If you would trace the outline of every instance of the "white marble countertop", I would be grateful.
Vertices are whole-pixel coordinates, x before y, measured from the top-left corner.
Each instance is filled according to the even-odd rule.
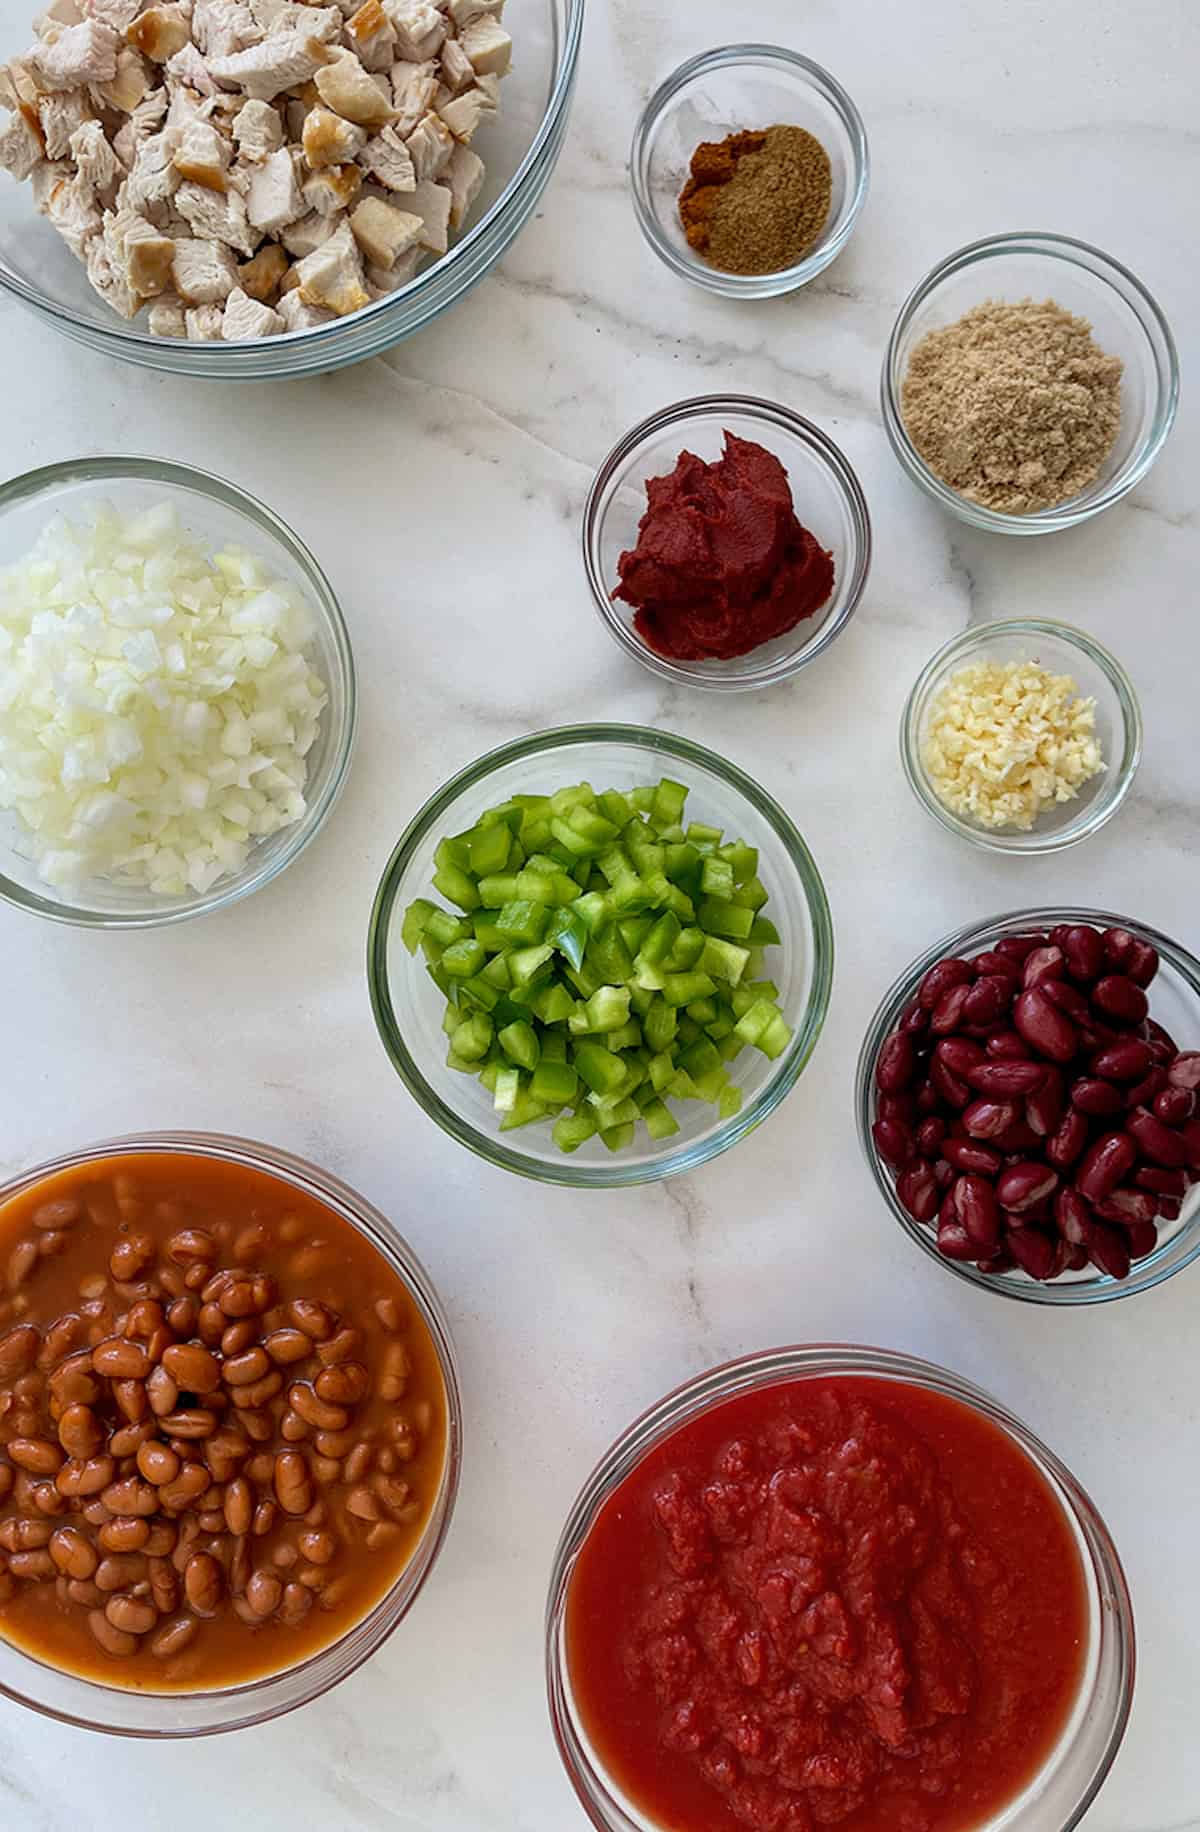
[[[788,301],[739,309],[682,286],[655,262],[636,229],[623,166],[633,119],[650,86],[686,55],[731,36],[730,8],[715,0],[592,0],[570,141],[541,209],[496,274],[440,324],[379,362],[318,381],[240,390],[157,378],[83,352],[4,304],[1,367],[7,471],[86,451],[146,450],[199,463],[257,491],[309,539],[343,599],[356,644],[363,694],[360,752],[331,827],[284,879],[230,913],[162,934],[90,935],[0,910],[2,1174],[91,1138],[160,1125],[242,1131],[310,1156],[357,1185],[407,1233],[442,1289],[460,1348],[469,1440],[458,1514],[438,1568],[404,1629],[355,1678],[305,1712],[215,1745],[107,1744],[0,1704],[0,1824],[18,1832],[126,1832],[133,1798],[150,1832],[325,1824],[346,1832],[561,1832],[584,1823],[554,1756],[542,1693],[542,1611],[552,1549],[576,1487],[618,1430],[655,1397],[711,1362],[782,1341],[841,1338],[904,1348],[950,1365],[990,1388],[1054,1444],[1099,1501],[1125,1558],[1137,1606],[1141,1667],[1132,1729],[1088,1832],[1177,1832],[1200,1825],[1200,1465],[1194,1343],[1200,1273],[1091,1314],[1047,1314],[966,1290],[911,1249],[882,1208],[858,1154],[849,1099],[857,1046],[882,988],[925,944],[968,919],[1047,900],[1129,909],[1196,946],[1200,867],[1196,754],[1200,437],[1190,403],[1149,482],[1099,522],[1047,541],[985,539],[940,516],[899,474],[875,409],[880,354],[899,300],[942,253],[985,232],[1044,226],[1098,242],[1140,272],[1175,325],[1185,369],[1200,361],[1194,209],[1200,173],[1194,94],[1200,36],[1189,1],[893,0],[759,0],[746,31],[802,48],[837,73],[861,106],[873,144],[873,191],[850,250],[816,285]],[[475,1161],[423,1118],[392,1073],[371,1025],[362,961],[369,902],[394,837],[450,772],[505,738],[578,716],[642,721],[701,738],[756,775],[798,821],[827,880],[839,958],[832,1009],[814,1064],[779,1114],[727,1158],[669,1186],[590,1199],[525,1185]],[[579,511],[593,468],[627,425],[668,401],[717,387],[775,396],[825,426],[857,466],[875,519],[876,564],[863,606],[833,651],[793,686],[722,703],[668,690],[621,655],[594,618],[577,552]],[[1143,696],[1148,746],[1135,796],[1097,840],[1050,862],[991,861],[941,834],[911,799],[896,764],[896,727],[905,690],[931,650],[966,622],[1031,611],[1077,620],[1125,659]]]

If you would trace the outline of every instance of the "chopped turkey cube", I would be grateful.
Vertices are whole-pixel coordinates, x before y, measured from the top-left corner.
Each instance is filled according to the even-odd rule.
[[[417,182],[437,178],[448,164],[454,149],[455,140],[445,123],[435,114],[431,112],[425,115],[405,141]]]
[[[98,120],[91,119],[82,123],[73,133],[70,140],[70,152],[79,171],[101,196],[115,189],[125,176],[125,169],[104,133],[103,126]]]
[[[219,83],[231,88],[241,88],[248,97],[269,101],[284,90],[295,87],[314,75],[330,56],[322,42],[300,30],[268,37],[258,44],[231,55],[210,60],[209,69],[212,77]]]
[[[173,337],[182,338],[186,336],[186,324],[183,304],[176,295],[164,294],[151,303],[148,314],[148,327],[152,335],[163,337]]]
[[[315,73],[314,82],[319,94],[328,107],[345,118],[364,127],[381,127],[394,119],[394,111],[387,98],[353,53],[343,48],[334,53],[331,61]]]
[[[224,308],[221,304],[205,303],[185,312],[186,335],[190,341],[217,341],[221,340]]]
[[[477,75],[505,75],[511,67],[512,38],[491,14],[482,14],[461,28],[459,42]]]
[[[232,188],[223,194],[191,182],[184,182],[175,193],[175,206],[197,236],[221,242],[249,256],[254,253],[259,238],[249,224],[246,203],[238,192]]]
[[[174,242],[173,276],[176,290],[187,305],[223,302],[238,283],[238,270],[232,251],[224,244],[216,241],[179,237]]]
[[[52,90],[74,89],[80,85],[111,81],[117,73],[118,36],[109,26],[90,20],[65,29],[52,43],[40,43],[29,55],[29,62],[44,88]]]
[[[246,163],[259,164],[283,145],[284,128],[277,109],[267,102],[252,99],[243,103],[232,124],[233,135],[238,147],[241,160]]]
[[[367,262],[382,269],[390,269],[398,257],[419,242],[423,229],[422,219],[391,204],[374,198],[367,198],[360,202],[350,214],[351,230]]]
[[[271,308],[248,296],[240,287],[230,294],[225,306],[221,334],[224,341],[235,341],[276,335],[285,328],[284,320]]]
[[[365,148],[368,138],[366,129],[325,107],[315,107],[308,112],[304,122],[302,137],[304,157],[310,169],[315,170],[328,165],[338,165],[355,160]]]
[[[153,6],[142,12],[129,27],[125,35],[128,43],[152,62],[164,64],[190,41],[191,33],[188,17],[180,5]]]
[[[231,143],[210,123],[196,118],[183,130],[172,157],[172,163],[183,180],[188,180],[222,193],[229,188],[227,174],[232,155]]]
[[[427,182],[418,185],[406,202],[406,207],[422,219],[422,230],[419,238],[421,245],[437,255],[446,254],[448,247],[448,233],[452,194],[448,187],[438,183]]]
[[[321,215],[332,217],[345,210],[355,199],[361,186],[362,173],[355,164],[344,164],[339,166],[323,167],[306,179],[302,187],[304,200],[308,207]]]
[[[462,226],[482,187],[486,174],[484,161],[469,147],[459,144],[455,148],[444,178],[451,191],[450,227],[456,229]]]
[[[305,303],[325,306],[342,316],[359,309],[370,301],[365,289],[362,259],[347,220],[321,247],[297,264],[300,283],[300,295]]]
[[[289,257],[279,243],[267,243],[262,247],[252,260],[239,268],[238,278],[243,291],[261,303],[273,304],[281,283],[289,268]]]
[[[0,165],[19,180],[27,180],[42,161],[44,153],[44,142],[39,128],[33,125],[22,111],[12,115],[0,131]]]
[[[273,235],[305,214],[308,208],[300,183],[300,154],[296,148],[282,148],[269,156],[263,164],[253,169],[247,202],[247,213],[251,224],[265,234]]]

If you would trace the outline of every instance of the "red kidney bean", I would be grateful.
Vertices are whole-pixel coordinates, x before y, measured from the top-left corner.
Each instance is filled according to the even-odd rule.
[[[1048,1162],[1061,1171],[1066,1170],[1078,1160],[1088,1142],[1089,1130],[1086,1117],[1080,1112],[1072,1108],[1064,1117],[1058,1128],[1046,1141],[1045,1154]]]
[[[1056,945],[1046,945],[1034,949],[1026,958],[1023,966],[1022,983],[1027,988],[1049,980],[1060,979],[1065,969],[1065,957],[1062,949]]]
[[[1046,996],[1039,986],[1022,991],[1012,1008],[1014,1025],[1022,1037],[1039,1053],[1057,1062],[1070,1062],[1078,1049],[1078,1032],[1070,1021]]]
[[[1048,1199],[1058,1187],[1059,1175],[1052,1167],[1034,1160],[1023,1160],[1004,1168],[995,1187],[995,1196],[1004,1208],[1015,1213],[1031,1210]]]
[[[1167,1066],[1180,1054],[1178,1047],[1170,1033],[1159,1023],[1148,1016],[1140,1028],[1141,1034],[1151,1049],[1155,1061]]]
[[[1132,1172],[1137,1160],[1137,1151],[1132,1137],[1126,1132],[1110,1132],[1101,1136],[1088,1150],[1075,1180],[1077,1189],[1090,1202],[1094,1203],[1109,1195]]]
[[[1131,1258],[1129,1246],[1126,1238],[1120,1229],[1103,1221],[1097,1220],[1093,1223],[1092,1236],[1089,1246],[1089,1257],[1098,1268],[1117,1280],[1128,1278]]]
[[[942,1155],[957,1169],[987,1177],[995,1177],[1002,1168],[1002,1159],[999,1152],[986,1145],[971,1139],[948,1137],[942,1142]]]
[[[1185,1170],[1171,1170],[1151,1166],[1141,1168],[1135,1173],[1134,1182],[1137,1187],[1164,1196],[1180,1199],[1187,1193],[1188,1179]]]
[[[1095,1211],[1102,1219],[1126,1226],[1136,1223],[1152,1221],[1157,1213],[1157,1200],[1150,1192],[1126,1186],[1117,1189],[1095,1205]]]
[[[961,985],[969,985],[975,977],[975,969],[969,962],[958,957],[945,957],[930,968],[923,979],[917,995],[920,1004],[931,1011],[936,1008],[946,993]]]
[[[968,1104],[962,1118],[964,1129],[971,1138],[995,1140],[1016,1122],[1019,1111],[1013,1102],[983,1098]]]
[[[1019,1117],[999,1135],[995,1142],[998,1149],[1008,1157],[1023,1156],[1040,1150],[1042,1146],[1042,1139],[1028,1124],[1023,1117]]]
[[[1046,945],[1049,938],[1045,933],[1032,933],[1021,936],[1004,937],[995,944],[995,952],[1021,963],[1038,947]]]
[[[1092,1014],[1087,998],[1076,987],[1065,981],[1051,979],[1040,982],[1040,988],[1053,1005],[1079,1026],[1090,1022]]]
[[[928,1029],[930,1012],[918,1003],[909,1005],[902,1015],[897,1028],[900,1032],[919,1037]]]
[[[981,1272],[993,1276],[1014,1270],[1016,1263],[1013,1257],[1005,1247],[998,1252],[985,1258],[979,1259],[976,1263]]]
[[[1148,1044],[1138,1039],[1123,1039],[1098,1052],[1092,1059],[1090,1067],[1093,1074],[1109,1081],[1124,1083],[1137,1083],[1149,1073],[1153,1065],[1153,1054]]]
[[[899,1171],[904,1169],[915,1156],[915,1143],[911,1130],[898,1120],[877,1119],[872,1126],[872,1136],[879,1154],[892,1169]]]
[[[1171,1086],[1194,1092],[1200,1089],[1200,1052],[1185,1052],[1178,1055],[1167,1069],[1168,1081]]]
[[[1145,1079],[1126,1091],[1124,1101],[1125,1109],[1131,1109],[1142,1106],[1151,1107],[1156,1097],[1167,1085],[1165,1070],[1160,1066],[1156,1065]]]
[[[1065,1251],[1062,1271],[1081,1271],[1089,1264],[1088,1250],[1083,1246],[1071,1246],[1064,1242]]]
[[[1160,1091],[1154,1098],[1153,1109],[1155,1116],[1168,1125],[1180,1126],[1193,1116],[1196,1106],[1196,1094],[1191,1090],[1183,1087],[1170,1085],[1168,1081],[1168,1086]]]
[[[1134,1223],[1125,1230],[1131,1259],[1135,1260],[1143,1258],[1153,1252],[1158,1243],[1158,1229],[1154,1221]]]
[[[1031,1130],[1043,1139],[1054,1133],[1061,1121],[1066,1105],[1063,1076],[1060,1070],[1052,1067],[1047,1069],[1040,1087],[1032,1091],[1026,1100],[1025,1119]]]
[[[970,989],[969,985],[962,984],[951,987],[943,996],[933,1010],[930,1026],[931,1032],[939,1036],[947,1036],[955,1031],[963,1020],[963,1013]]]
[[[1042,1085],[1047,1073],[1046,1065],[1033,1061],[990,1061],[985,1059],[967,1070],[964,1076],[969,1085],[978,1092],[1001,1099],[1019,1098],[1028,1094]]]
[[[1124,966],[1136,939],[1130,931],[1122,927],[1113,927],[1103,931],[1102,940],[1105,961],[1111,969],[1124,971]]]
[[[902,1092],[912,1081],[916,1071],[916,1050],[911,1037],[901,1033],[895,1033],[882,1044],[876,1066],[876,1083],[883,1092]]]
[[[1091,988],[1091,1004],[1107,1017],[1124,1024],[1138,1024],[1147,1016],[1148,1002],[1145,992],[1133,980],[1122,974],[1113,974],[1102,978]]]
[[[915,1097],[915,1109],[918,1116],[923,1117],[938,1111],[941,1104],[938,1093],[927,1080],[920,1086]]]
[[[1040,1283],[1053,1277],[1056,1261],[1056,1246],[1049,1236],[1034,1227],[1010,1227],[1005,1238],[1005,1244],[1021,1268],[1032,1278]]]
[[[1140,1106],[1128,1115],[1126,1121],[1127,1130],[1144,1156],[1165,1168],[1172,1169],[1182,1168],[1189,1161],[1187,1148],[1179,1133],[1171,1131],[1151,1112]]]
[[[938,1105],[938,1096],[950,1106],[959,1109],[966,1107],[971,1098],[971,1090],[965,1081],[948,1068],[945,1062],[935,1055],[931,1063],[929,1087],[933,1092],[933,1108]],[[918,1106],[922,1105],[919,1097]]]
[[[933,1172],[940,1191],[945,1191],[952,1185],[955,1179],[955,1169],[943,1158],[938,1158],[933,1165]]]
[[[1065,1185],[1056,1192],[1054,1208],[1055,1222],[1063,1239],[1073,1246],[1089,1247],[1093,1224],[1092,1209],[1078,1191]]]
[[[1109,1047],[1122,1040],[1123,1035],[1128,1036],[1127,1032],[1123,1033],[1117,1027],[1102,1020],[1093,1013],[1087,1022],[1078,1025],[1080,1044],[1084,1051],[1098,1051]]]
[[[911,1216],[920,1223],[930,1223],[938,1212],[940,1200],[938,1184],[930,1166],[922,1162],[903,1171],[897,1182],[896,1188],[899,1199]]]
[[[954,1261],[967,1261],[975,1259],[978,1253],[978,1248],[960,1223],[952,1219],[940,1218],[937,1231],[937,1247],[942,1256]]]
[[[1061,923],[1050,930],[1047,944],[1064,948],[1066,939],[1070,932],[1071,925],[1067,923]]]
[[[1021,966],[1011,957],[995,950],[987,950],[972,958],[971,964],[978,975],[984,977],[1001,977],[1010,983],[1010,996],[1011,998],[1013,985],[1019,985],[1021,976]]]
[[[921,1156],[933,1160],[939,1155],[946,1135],[946,1123],[938,1116],[931,1116],[920,1124],[916,1134],[917,1149]]]
[[[1072,1084],[1070,1091],[1071,1104],[1082,1113],[1094,1117],[1111,1117],[1121,1112],[1125,1105],[1120,1091],[1110,1082],[1096,1077],[1083,1077]]]
[[[1159,1218],[1166,1222],[1172,1222],[1178,1219],[1182,1205],[1179,1200],[1163,1196],[1156,1199],[1156,1207]]]
[[[1140,939],[1135,939],[1132,948],[1128,951],[1123,966],[1123,973],[1142,988],[1147,988],[1156,976],[1160,965],[1158,951],[1150,944]]]
[[[267,1350],[277,1362],[302,1359],[312,1353],[312,1342],[300,1331],[276,1331],[266,1341]],[[907,1125],[913,1124],[917,1117],[916,1095],[909,1092],[901,1094],[879,1094],[876,1107],[877,1117],[885,1119],[897,1119]],[[294,1347],[294,1353],[288,1354],[289,1347]]]
[[[1015,1030],[1008,1029],[993,1031],[986,1040],[986,1053],[990,1058],[1004,1060],[1029,1060],[1031,1055],[1029,1047]]]
[[[943,1038],[935,1047],[934,1060],[940,1062],[954,1075],[961,1078],[967,1076],[969,1070],[986,1060],[985,1051],[976,1041],[960,1036]]]
[[[1086,925],[1076,925],[1069,928],[1062,944],[1067,969],[1073,978],[1085,984],[1089,984],[1102,975],[1104,963],[1104,948],[1102,938],[1098,931]]]
[[[993,1250],[999,1242],[1001,1222],[1000,1211],[997,1195],[990,1182],[978,1174],[967,1174],[959,1177],[949,1192],[948,1199],[953,1219],[964,1231],[975,1249],[971,1257],[976,1257],[981,1249],[986,1252]]]
[[[1012,982],[1006,977],[996,975],[979,978],[968,990],[962,1009],[963,1022],[973,1027],[989,1027],[1007,1012],[1012,996]]]

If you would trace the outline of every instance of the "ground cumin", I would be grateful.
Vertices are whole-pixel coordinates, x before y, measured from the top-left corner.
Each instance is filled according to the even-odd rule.
[[[1120,425],[1122,361],[1103,352],[1091,337],[1091,325],[1052,301],[985,302],[950,325],[929,332],[912,350],[902,390],[904,424],[916,450],[942,481],[975,503],[1005,513],[1032,513],[1060,504],[1093,483],[1115,442]]]
[[[760,132],[746,131],[732,134],[719,143],[705,142],[698,146],[691,162],[690,176],[680,196],[680,214],[689,244],[722,272],[747,275],[776,272],[796,264],[816,242],[828,217],[833,190],[829,157],[817,138],[796,126],[778,125]]]

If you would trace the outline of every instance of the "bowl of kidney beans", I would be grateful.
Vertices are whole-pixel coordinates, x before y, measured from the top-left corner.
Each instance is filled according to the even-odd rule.
[[[1151,1288],[1200,1255],[1200,962],[1171,939],[1144,925],[1106,912],[1034,908],[971,926],[932,948],[892,987],[868,1032],[858,1067],[860,1139],[877,1182],[898,1220],[925,1251],[971,1282],[1019,1299],[1075,1304],[1097,1302]]]

